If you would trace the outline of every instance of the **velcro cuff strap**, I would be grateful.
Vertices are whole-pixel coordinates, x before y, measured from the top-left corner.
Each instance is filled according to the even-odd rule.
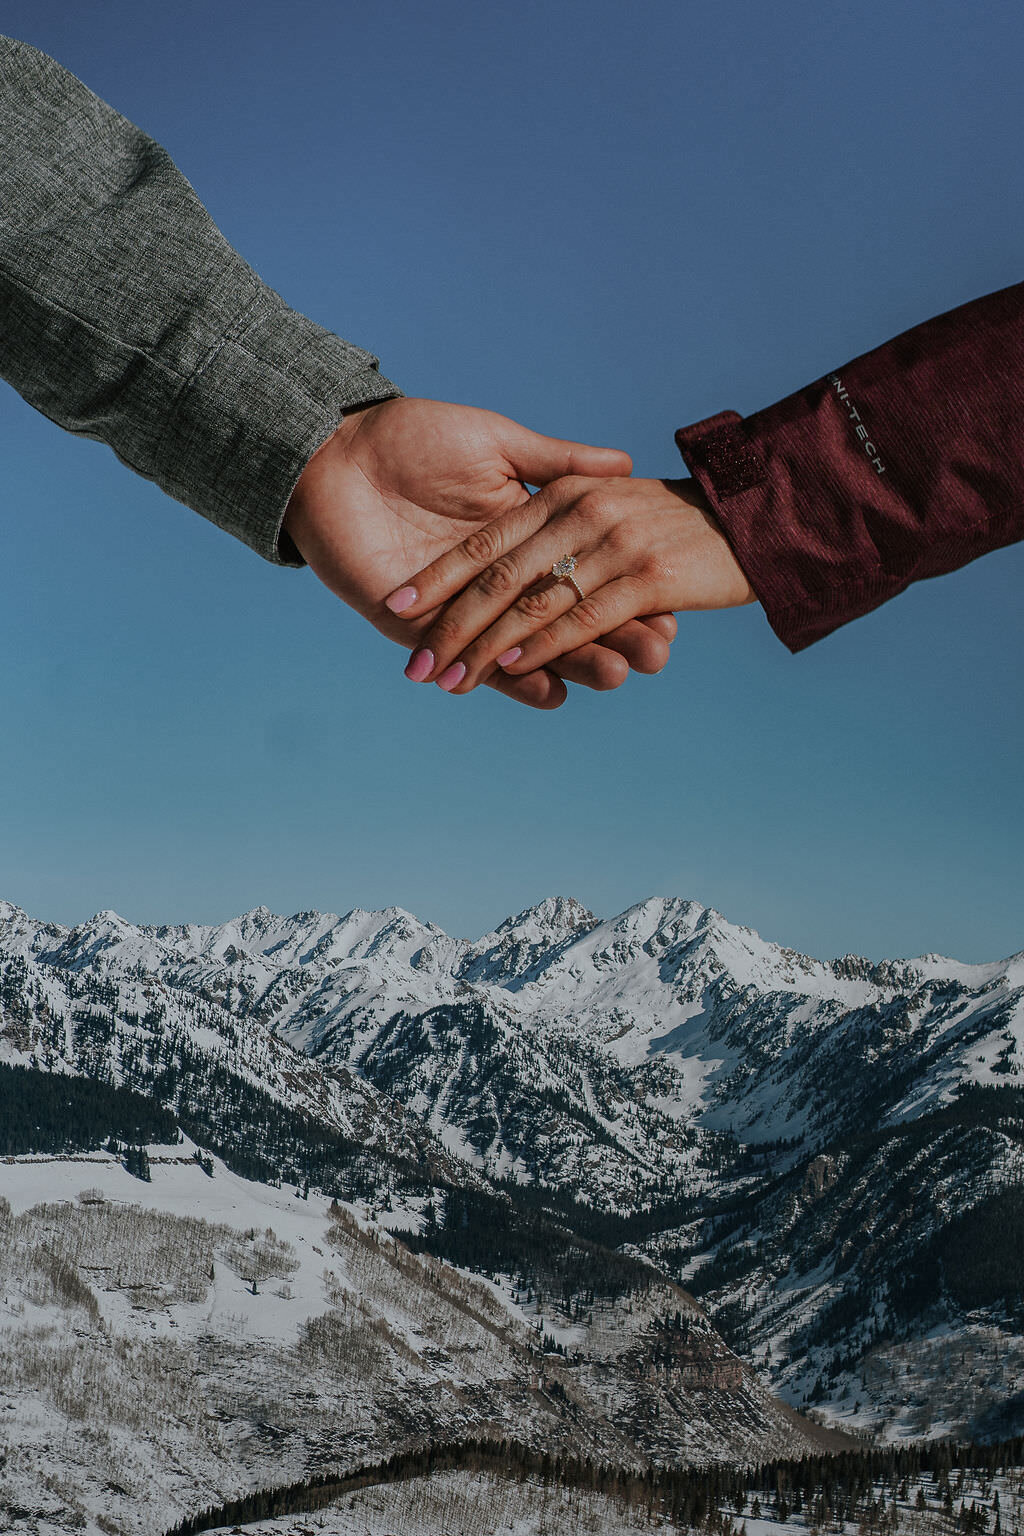
[[[675,432],[675,440],[691,472],[701,480],[709,482],[716,496],[721,499],[732,497],[763,484],[768,478],[767,468],[759,452],[746,436],[742,417],[737,412],[727,411]]]

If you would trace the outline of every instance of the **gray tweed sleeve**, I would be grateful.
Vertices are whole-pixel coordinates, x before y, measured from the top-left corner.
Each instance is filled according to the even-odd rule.
[[[50,58],[22,42],[0,37],[0,373],[33,406],[69,431],[106,442],[124,463],[276,563],[300,563],[293,549],[278,550],[280,526],[291,491],[309,458],[334,430],[345,410],[400,394],[378,371],[376,358],[300,316],[260,279],[221,235],[197,196],[163,149]]]

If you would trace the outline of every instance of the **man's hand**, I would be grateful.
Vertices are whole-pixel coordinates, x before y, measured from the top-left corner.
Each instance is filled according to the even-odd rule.
[[[626,453],[543,437],[502,416],[484,410],[422,399],[395,399],[350,414],[308,464],[293,493],[282,528],[321,581],[389,637],[411,647],[435,618],[437,607],[418,613],[414,622],[398,617],[383,601],[400,582],[476,532],[487,542],[491,525],[530,499],[526,484],[544,485],[565,475],[627,476],[632,465]],[[655,673],[664,665],[677,627],[670,613],[628,621],[595,643],[589,642],[516,679],[497,672],[489,681],[503,693],[538,708],[556,708],[567,696],[562,678],[596,688],[618,687],[630,670]]]

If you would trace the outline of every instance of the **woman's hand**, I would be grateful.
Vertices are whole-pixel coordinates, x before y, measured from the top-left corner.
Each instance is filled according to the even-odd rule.
[[[713,609],[751,603],[756,597],[695,482],[569,476],[547,486],[526,503],[471,534],[386,599],[390,610],[412,621],[448,602],[421,638],[405,672],[414,681],[435,681],[448,692],[464,693],[489,679],[499,666],[510,678],[527,674],[645,614],[685,609]],[[575,558],[570,580],[552,574],[552,567],[568,555]]]

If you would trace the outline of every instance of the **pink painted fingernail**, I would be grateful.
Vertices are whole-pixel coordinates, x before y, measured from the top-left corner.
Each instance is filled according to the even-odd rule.
[[[461,682],[467,671],[465,664],[457,662],[446,669],[437,680],[437,685],[445,691],[450,691]]]
[[[522,655],[522,646],[517,646],[511,648],[497,657],[497,664],[503,667],[510,665]]]
[[[385,599],[385,604],[394,614],[399,614],[405,611],[417,601],[418,595],[417,589],[410,585],[396,591]]]
[[[423,682],[434,668],[435,660],[433,652],[428,649],[421,649],[414,652],[405,669],[405,677],[414,682]]]

